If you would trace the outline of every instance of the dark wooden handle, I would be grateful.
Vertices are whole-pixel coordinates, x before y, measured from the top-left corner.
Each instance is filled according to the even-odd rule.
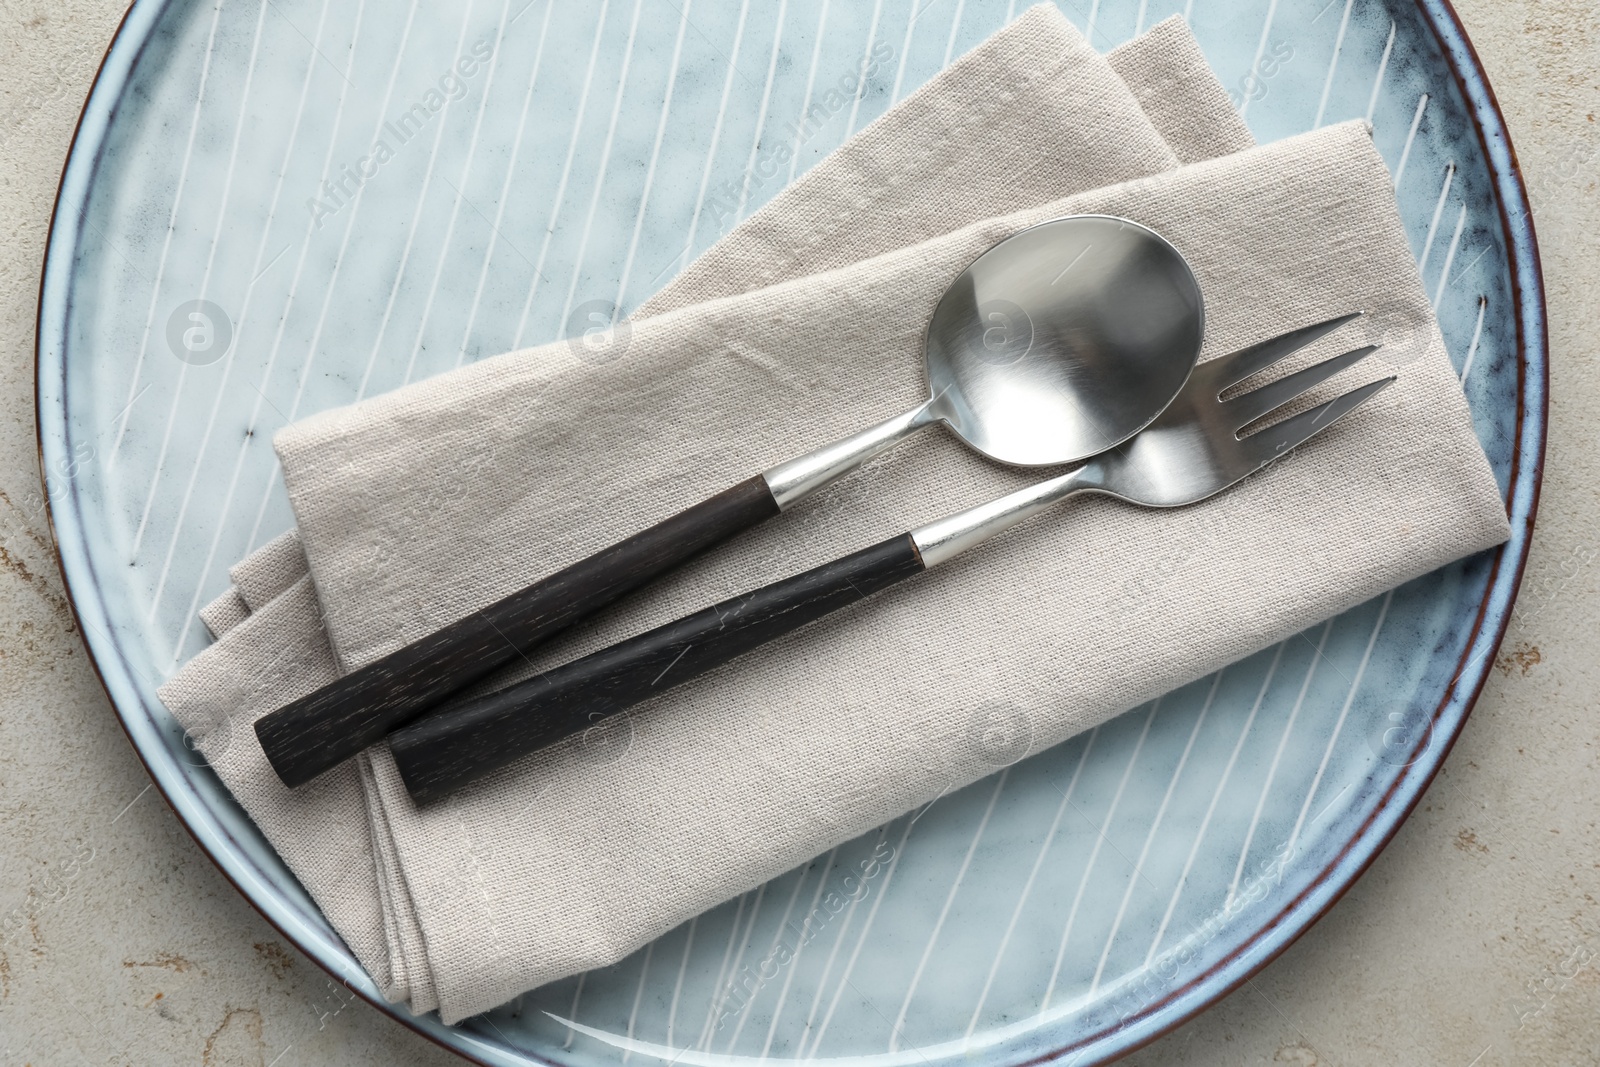
[[[386,733],[416,718],[450,693],[476,681],[552,635],[585,618],[688,559],[777,514],[779,509],[763,476],[756,476],[528,587],[447,626],[257,720],[256,733],[270,763],[286,786],[297,787],[381,739]]]
[[[389,745],[409,793],[420,803],[430,802],[518,758],[592,726],[595,722],[698,676],[758,646],[925,569],[910,535],[903,535],[811,570],[702,610],[508,688],[420,720],[390,735]]]

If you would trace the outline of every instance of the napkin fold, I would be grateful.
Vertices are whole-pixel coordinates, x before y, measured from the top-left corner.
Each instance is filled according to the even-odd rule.
[[[564,343],[510,354],[287,428],[277,442],[310,571],[256,607],[234,574],[247,613],[163,688],[162,697],[388,995],[454,1021],[550,980],[614,961],[693,915],[996,767],[971,730],[975,713],[1002,702],[1027,720],[1036,751],[1507,535],[1504,511],[1411,259],[1382,164],[1363,126],[1355,123],[1174,170],[1183,161],[1240,148],[1242,129],[1178,23],[1102,62],[1050,8],[1035,9],[891,111],[705,255],[634,320],[627,357],[601,367],[575,360]],[[381,746],[292,793],[276,782],[249,727],[260,715],[356,666],[769,465],[918,402],[922,326],[951,276],[993,243],[1036,221],[1080,211],[1125,215],[1158,229],[1191,259],[1208,299],[1207,358],[1348,309],[1374,312],[1302,359],[1382,336],[1402,381],[1288,460],[1202,506],[1158,514],[1096,499],[1058,508],[951,564],[674,690],[613,723],[612,746],[576,740],[526,759],[435,807],[415,809]],[[985,463],[942,431],[933,431],[532,655],[536,670],[1038,478]],[[971,169],[999,122],[1026,132],[990,173]],[[870,238],[841,252],[855,227],[809,242],[821,219],[864,210]],[[1099,131],[1060,158],[1061,126]],[[280,545],[275,582],[294,575],[300,556]],[[1002,106],[963,126],[969,108],[1008,93]],[[1339,391],[1374,374],[1357,368],[1324,388]]]

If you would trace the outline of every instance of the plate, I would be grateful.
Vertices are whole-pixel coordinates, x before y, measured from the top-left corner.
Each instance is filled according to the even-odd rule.
[[[1546,358],[1543,297],[1529,211],[1495,101],[1454,13],[1441,0],[1067,0],[1062,9],[1103,51],[1181,10],[1260,141],[1365,116],[1392,170],[1408,234],[1514,522],[1510,545],[1439,571],[934,804],[686,924],[618,965],[546,987],[452,1029],[382,1002],[375,987],[155,699],[157,684],[205,642],[195,611],[227,586],[226,567],[292,523],[268,441],[284,422],[480,356],[566,335],[595,308],[629,310],[793,175],[764,165],[759,146],[870,56],[880,57],[858,94],[809,130],[793,163],[797,173],[1017,13],[1002,0],[798,4],[779,0],[680,0],[648,11],[622,0],[583,5],[528,0],[200,3],[139,0],[129,10],[87,102],[61,187],[41,290],[37,387],[41,456],[62,567],[84,635],[118,715],[169,803],[238,888],[303,951],[400,1021],[484,1064],[830,1058],[877,1064],[1104,1062],[1173,1028],[1258,971],[1332,904],[1395,831],[1440,765],[1485,678],[1512,607],[1536,504],[1545,431]],[[378,159],[368,153],[382,121],[437,93],[453,100]],[[535,272],[559,280],[526,299]]]

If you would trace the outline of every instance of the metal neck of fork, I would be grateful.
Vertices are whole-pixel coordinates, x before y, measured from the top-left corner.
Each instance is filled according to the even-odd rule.
[[[910,532],[925,568],[929,569],[1007,530],[1075,494],[1103,488],[1104,477],[1097,464],[1092,462],[1071,472],[1030,486],[963,512],[935,521]]]

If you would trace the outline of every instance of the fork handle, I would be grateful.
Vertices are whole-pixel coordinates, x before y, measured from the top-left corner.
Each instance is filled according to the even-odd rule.
[[[442,698],[515,659],[522,651],[592,614],[694,556],[779,513],[779,506],[765,478],[760,474],[441,629],[260,718],[254,726],[263,751],[285,786],[297,787],[381,739],[392,729],[416,718]]]
[[[419,803],[431,802],[527,754],[588,728],[595,722],[699,676],[748,651],[925,570],[914,536],[904,534],[795,576],[717,604],[503,690],[422,719],[390,735],[389,746],[409,794]]]
[[[430,802],[520,758],[719,666],[741,654],[947,560],[1075,494],[1105,489],[1105,469],[1093,461],[1072,472],[1041,482],[747,594],[720,603],[507,688],[422,719],[389,735],[389,746],[408,792],[419,804]]]

